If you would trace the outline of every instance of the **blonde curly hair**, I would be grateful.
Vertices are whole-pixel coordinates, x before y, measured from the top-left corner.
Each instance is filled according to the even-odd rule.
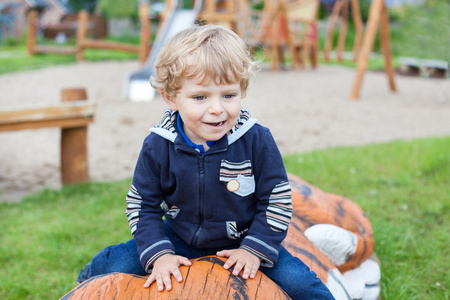
[[[239,83],[243,98],[248,87],[250,79],[254,76],[257,69],[257,64],[252,59],[246,45],[238,35],[232,31],[224,27],[216,25],[210,25],[198,26],[196,25],[182,31],[170,38],[160,52],[158,56],[154,67],[155,75],[151,77],[150,81],[153,88],[162,89],[170,97],[175,97],[178,92],[181,88],[183,83],[183,79],[191,79],[201,75],[202,79],[201,84],[207,84],[212,79],[217,85]]]

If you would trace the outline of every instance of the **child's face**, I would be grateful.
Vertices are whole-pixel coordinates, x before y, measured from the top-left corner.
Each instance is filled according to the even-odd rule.
[[[178,110],[181,117],[184,123],[184,131],[187,136],[193,143],[204,146],[205,150],[208,149],[206,141],[215,141],[221,138],[235,125],[240,114],[241,102],[241,93],[240,84],[217,85],[212,79],[206,84],[200,85],[202,77],[198,77],[193,79],[184,79],[182,87],[174,98],[168,97],[162,93],[164,98],[169,106],[173,111]]]

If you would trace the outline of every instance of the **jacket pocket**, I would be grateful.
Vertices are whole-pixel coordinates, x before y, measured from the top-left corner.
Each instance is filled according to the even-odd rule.
[[[166,216],[170,217],[173,219],[175,219],[178,214],[180,211],[180,210],[177,206],[173,205],[168,206],[170,205],[167,202],[163,201],[162,206],[162,207],[164,211]]]
[[[251,161],[247,160],[239,163],[230,162],[226,160],[222,160],[221,164],[219,181],[226,183],[226,187],[228,191],[236,194],[242,197],[250,196],[255,190],[255,182],[254,177],[252,174]]]
[[[235,221],[228,221],[226,222],[227,234],[229,239],[238,239],[240,238],[248,232],[248,228],[241,231],[239,231],[237,230],[237,226]]]

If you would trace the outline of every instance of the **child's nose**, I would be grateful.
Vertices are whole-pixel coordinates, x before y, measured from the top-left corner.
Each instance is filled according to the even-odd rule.
[[[210,99],[210,103],[208,111],[212,114],[218,114],[223,112],[224,110],[221,99],[215,98]]]

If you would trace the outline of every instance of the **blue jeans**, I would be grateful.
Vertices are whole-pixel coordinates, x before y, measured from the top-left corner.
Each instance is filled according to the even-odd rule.
[[[272,268],[262,267],[259,269],[279,286],[293,299],[335,299],[327,288],[314,272],[299,259],[293,256],[282,246],[279,254],[277,263]],[[86,278],[94,276],[115,272],[142,275],[147,275],[140,262],[135,240],[132,239],[126,243],[110,246],[104,249],[95,256],[90,263],[90,267]],[[166,222],[166,234],[174,246],[176,254],[192,259],[204,256],[215,255],[217,251],[224,249],[198,249],[187,244],[179,237],[178,237]]]

